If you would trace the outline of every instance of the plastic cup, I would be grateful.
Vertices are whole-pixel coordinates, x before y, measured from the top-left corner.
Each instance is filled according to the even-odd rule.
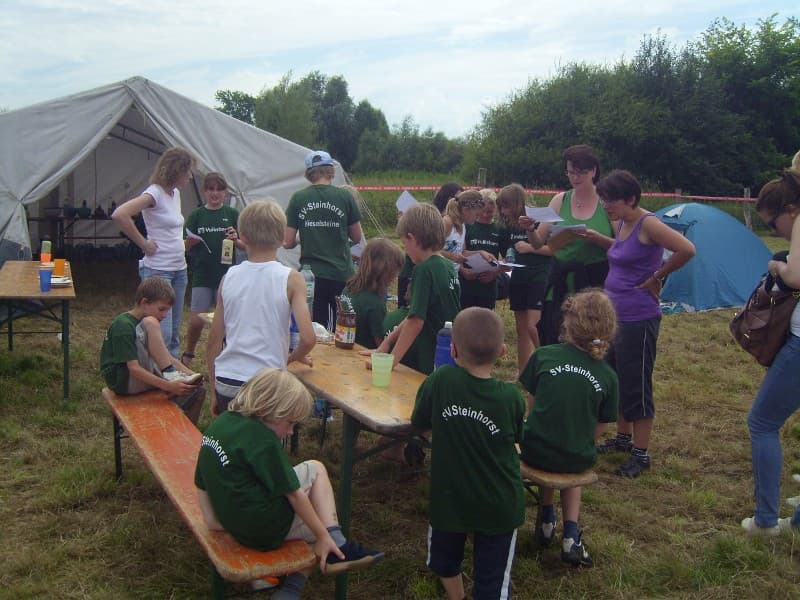
[[[53,270],[49,268],[45,269],[44,268],[39,270],[40,286],[40,292],[49,292],[51,289],[52,278]]]
[[[372,376],[373,385],[377,387],[384,387],[388,386],[390,382],[392,369],[394,360],[394,355],[387,353],[375,353],[371,354]]]
[[[65,276],[66,272],[66,259],[62,258],[55,258],[54,261],[54,266],[53,275],[59,277]]]

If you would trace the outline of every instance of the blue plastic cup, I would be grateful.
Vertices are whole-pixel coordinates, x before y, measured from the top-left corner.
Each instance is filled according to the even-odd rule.
[[[39,270],[40,286],[40,292],[48,292],[51,290],[52,280],[52,276],[53,270],[48,268],[47,270],[43,268]]]

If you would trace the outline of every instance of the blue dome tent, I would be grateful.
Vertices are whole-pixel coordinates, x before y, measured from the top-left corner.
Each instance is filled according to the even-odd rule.
[[[724,211],[699,203],[674,204],[655,212],[662,221],[688,238],[696,246],[697,254],[684,267],[668,277],[661,295],[662,303],[675,303],[676,310],[695,311],[743,305],[764,273],[772,254],[762,240],[739,221]]]

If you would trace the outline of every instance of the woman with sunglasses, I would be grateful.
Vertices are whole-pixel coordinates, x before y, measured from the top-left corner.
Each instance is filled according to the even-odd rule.
[[[783,462],[780,438],[780,430],[789,417],[800,408],[800,310],[799,303],[792,315],[787,340],[770,366],[758,391],[747,420],[751,441],[755,505],[754,516],[745,518],[740,524],[747,533],[775,535],[791,527],[800,527],[800,506],[796,509],[792,517],[779,519],[779,497]],[[800,171],[789,169],[779,178],[766,183],[760,191],[756,207],[759,216],[770,228],[774,234],[789,241],[789,251],[785,261],[771,259],[766,267],[778,284],[800,290],[800,218]]]
[[[553,253],[539,328],[540,344],[545,345],[558,343],[561,321],[560,307],[566,297],[587,287],[602,287],[608,271],[605,248],[595,240],[573,231],[566,231],[550,236],[552,226],[582,225],[606,237],[612,237],[612,226],[599,201],[595,186],[600,176],[599,160],[593,148],[587,145],[576,145],[567,148],[563,154],[563,160],[572,189],[554,196],[548,205],[564,220],[557,223],[536,223],[529,217],[521,216],[518,223],[528,231],[529,242],[536,250],[546,244]]]
[[[195,349],[205,323],[199,314],[209,311],[215,306],[218,288],[221,280],[233,262],[230,243],[223,247],[223,240],[229,240],[237,248],[244,250],[244,244],[239,240],[236,228],[239,215],[238,210],[224,203],[228,195],[226,178],[220,173],[211,171],[203,178],[203,192],[206,202],[191,213],[186,222],[187,237],[185,243],[189,261],[189,267],[192,273],[190,315],[188,324],[186,349],[181,356],[181,360],[186,366],[190,366],[195,356]]]

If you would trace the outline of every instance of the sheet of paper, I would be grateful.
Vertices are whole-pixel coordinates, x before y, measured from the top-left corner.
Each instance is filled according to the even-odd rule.
[[[470,269],[473,273],[477,274],[496,269],[498,264],[497,261],[488,261],[480,254],[473,254],[468,256],[465,265],[465,267]]]
[[[550,236],[554,236],[564,232],[578,233],[586,231],[586,224],[576,224],[574,225],[569,225],[563,226],[555,225],[550,228]]]
[[[211,253],[211,251],[209,247],[203,238],[186,228],[185,230],[188,239],[193,239],[198,240],[203,243],[204,247],[205,246],[209,253]]]
[[[396,201],[396,207],[399,212],[404,213],[412,206],[419,202],[405,189],[401,194]]]
[[[503,261],[498,261],[498,266],[503,267],[517,268],[521,268],[525,266],[521,264]]]
[[[532,207],[526,206],[525,209],[526,215],[537,222],[549,223],[563,221],[563,218],[558,215],[553,209],[548,206],[546,207]]]
[[[362,254],[364,248],[366,244],[365,240],[363,239],[357,244],[353,244],[350,248],[350,255],[356,258],[360,258]]]

